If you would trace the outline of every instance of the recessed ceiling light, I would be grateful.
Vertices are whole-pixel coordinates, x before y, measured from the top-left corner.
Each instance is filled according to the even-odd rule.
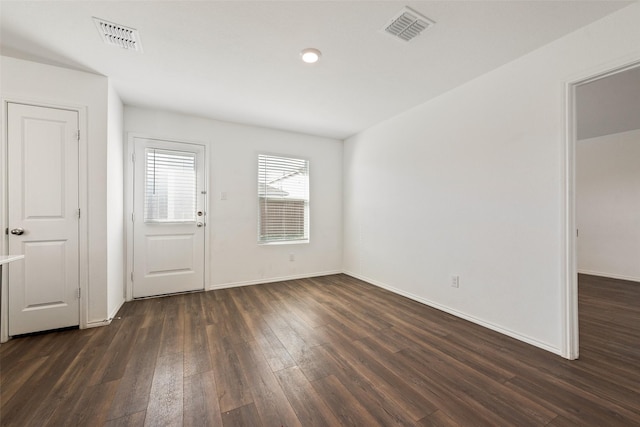
[[[321,56],[321,52],[317,49],[312,48],[308,48],[301,51],[300,55],[303,62],[311,64],[317,62]]]

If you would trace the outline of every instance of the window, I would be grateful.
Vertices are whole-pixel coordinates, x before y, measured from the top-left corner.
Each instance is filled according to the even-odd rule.
[[[290,241],[304,241],[309,239],[309,164],[307,160],[266,155],[258,155],[259,167],[258,176],[259,220],[259,242],[264,243]]]
[[[196,153],[148,148],[145,151],[145,161],[144,222],[194,222],[196,218]]]

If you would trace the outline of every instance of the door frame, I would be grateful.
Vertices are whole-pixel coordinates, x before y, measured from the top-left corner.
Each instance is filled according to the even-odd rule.
[[[78,124],[80,135],[78,146],[79,163],[78,168],[78,201],[81,214],[79,221],[78,247],[79,251],[79,284],[81,295],[79,302],[79,327],[83,329],[88,327],[88,280],[89,274],[88,267],[89,263],[88,256],[88,146],[88,107],[83,105],[15,96],[2,96],[0,100],[2,105],[2,122],[3,128],[0,152],[0,174],[3,183],[0,187],[0,229],[2,236],[0,247],[0,254],[8,254],[9,239],[5,231],[9,226],[8,221],[8,132],[8,104],[13,103],[48,108],[62,109],[76,112],[78,116]],[[3,269],[2,286],[0,290],[0,342],[5,342],[9,339],[8,330],[9,315],[8,311],[8,270],[11,267]]]
[[[576,192],[576,146],[577,140],[576,117],[576,87],[634,68],[640,67],[640,58],[636,55],[600,65],[596,68],[570,77],[564,81],[564,121],[565,125],[564,144],[564,165],[563,206],[564,230],[561,237],[563,241],[564,255],[562,262],[562,282],[564,286],[562,294],[563,303],[562,356],[571,360],[579,359],[579,331],[578,298],[577,247],[577,241],[576,237],[577,229],[575,196]]]
[[[143,133],[131,132],[127,132],[127,145],[125,153],[125,175],[124,179],[125,185],[124,193],[125,239],[126,278],[125,301],[133,301],[133,280],[132,280],[134,261],[133,255],[134,235],[134,224],[133,220],[134,200],[134,179],[135,175],[133,157],[135,150],[135,139],[137,138],[171,142],[176,143],[201,145],[204,149],[204,183],[205,199],[204,203],[205,209],[204,252],[204,260],[203,285],[205,292],[209,287],[210,263],[207,258],[209,253],[210,230],[209,217],[210,213],[209,182],[209,144],[201,141],[186,140],[182,138],[155,136]]]

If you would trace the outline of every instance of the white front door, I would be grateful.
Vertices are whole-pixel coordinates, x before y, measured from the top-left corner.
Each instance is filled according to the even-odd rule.
[[[8,150],[8,196],[9,254],[24,254],[25,260],[9,265],[9,335],[14,335],[79,325],[79,254],[78,135],[79,123],[77,111],[9,103],[7,132]]]
[[[137,298],[204,289],[205,225],[205,187],[204,146],[200,145],[135,137],[134,142],[134,204],[133,297]]]

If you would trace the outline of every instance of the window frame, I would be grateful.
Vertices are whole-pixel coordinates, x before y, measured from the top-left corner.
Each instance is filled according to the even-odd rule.
[[[143,204],[142,221],[146,224],[195,224],[197,220],[196,212],[198,204],[197,197],[197,173],[198,164],[197,153],[190,151],[183,151],[172,149],[163,149],[146,147],[143,152],[144,153],[143,164],[144,171],[143,176],[144,181],[143,186]],[[187,154],[192,155],[193,161],[192,176],[187,177],[193,183],[192,203],[192,208],[189,212],[193,211],[193,216],[188,218],[162,218],[149,216],[152,212],[156,213],[163,210],[156,204],[150,208],[148,192],[150,174],[149,159],[149,155],[152,150],[153,152],[154,161],[153,172],[154,188],[157,177],[155,162],[159,152],[165,156],[170,155],[177,156]],[[179,169],[166,166],[167,159],[161,160],[161,162],[166,164],[164,168],[160,168],[159,177],[162,178],[168,177],[161,172],[166,172],[179,171]],[[168,215],[170,210],[168,208],[173,199],[168,197],[169,185],[162,188],[167,190],[166,200],[167,204],[167,213]],[[179,186],[180,190],[184,188],[183,181]],[[181,197],[189,193],[183,193],[178,195]],[[174,161],[171,166],[178,165]],[[184,179],[184,176],[178,178]],[[171,194],[177,194],[177,191]]]
[[[310,241],[310,210],[311,186],[310,179],[311,175],[310,170],[310,160],[304,156],[267,152],[258,152],[256,156],[257,165],[256,172],[256,178],[255,182],[257,185],[256,197],[257,207],[257,233],[256,237],[258,245],[277,245],[300,244],[308,244]],[[306,165],[307,178],[306,189],[306,199],[294,199],[304,201],[304,237],[300,238],[266,239],[262,238],[262,206],[261,199],[265,198],[261,194],[260,185],[261,165],[261,156],[300,161],[304,161]],[[280,199],[274,198],[277,200],[287,200],[285,199]]]

